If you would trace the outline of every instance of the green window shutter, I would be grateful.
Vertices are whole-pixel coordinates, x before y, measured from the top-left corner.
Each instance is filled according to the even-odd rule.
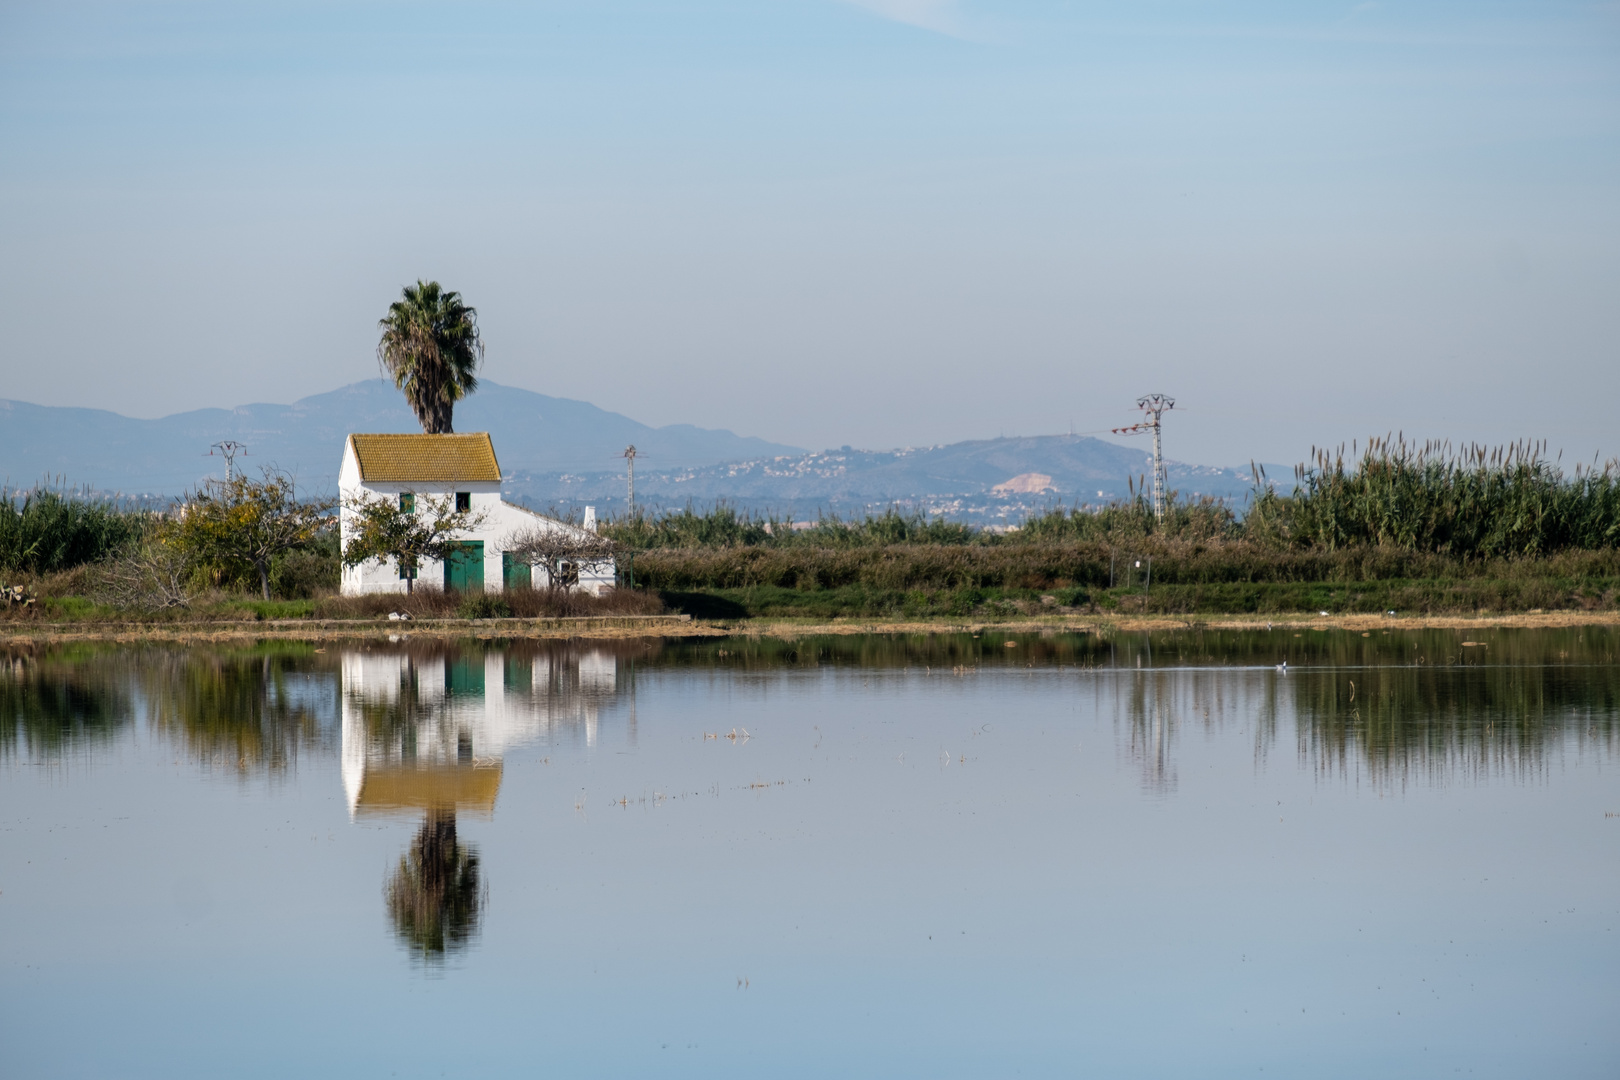
[[[399,509],[401,513],[415,513],[415,494],[407,492],[399,494]]]

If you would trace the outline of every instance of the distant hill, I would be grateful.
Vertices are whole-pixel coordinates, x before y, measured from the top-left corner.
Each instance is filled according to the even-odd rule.
[[[768,457],[696,468],[637,467],[637,502],[646,507],[704,506],[723,500],[744,509],[769,510],[803,520],[823,511],[857,515],[894,505],[986,524],[1014,521],[1052,505],[1094,505],[1129,497],[1132,482],[1151,475],[1151,448],[1125,446],[1086,436],[1059,435],[972,441],[928,448],[884,451],[838,450]],[[566,509],[590,503],[606,513],[623,512],[627,485],[622,467],[611,472],[557,472],[517,469],[507,483],[508,495],[537,507]],[[1249,468],[1214,468],[1170,462],[1166,464],[1171,488],[1186,496],[1209,496],[1239,504],[1254,487]],[[1273,477],[1286,474],[1272,466]]]
[[[823,511],[854,515],[895,505],[982,523],[1011,522],[1053,504],[1096,504],[1129,496],[1130,483],[1152,472],[1149,444],[1121,445],[1086,436],[1042,436],[973,441],[923,448],[876,451],[845,449],[816,452],[684,424],[653,428],[584,402],[551,397],[487,381],[455,410],[457,431],[491,431],[510,498],[540,508],[572,509],[589,504],[610,515],[625,510],[624,447],[637,445],[637,501],[646,508],[722,502],[808,520]],[[132,496],[175,496],[224,471],[223,459],[207,457],[210,443],[232,438],[250,448],[239,464],[252,471],[271,464],[294,473],[303,491],[334,493],[344,437],[351,431],[408,432],[421,430],[396,389],[380,378],[283,405],[265,404],[196,411],[145,421],[99,410],[40,406],[0,399],[0,480],[17,488],[60,477],[70,485]],[[1185,495],[1205,495],[1240,502],[1253,485],[1249,470],[1169,463],[1170,486]]]
[[[130,494],[178,495],[210,476],[223,475],[223,460],[207,456],[210,444],[228,438],[248,445],[248,456],[239,462],[252,471],[270,463],[294,473],[304,490],[334,492],[344,439],[349,432],[408,432],[421,430],[398,391],[381,378],[298,400],[291,405],[255,404],[229,409],[204,409],[151,420],[133,419],[103,410],[42,406],[0,399],[0,480],[13,487],[30,487],[46,478],[61,478],[73,486]],[[701,467],[730,460],[804,452],[798,448],[684,424],[653,428],[585,402],[556,398],[481,379],[479,391],[458,405],[455,415],[457,431],[492,431],[503,469],[610,471],[631,442],[662,467]]]

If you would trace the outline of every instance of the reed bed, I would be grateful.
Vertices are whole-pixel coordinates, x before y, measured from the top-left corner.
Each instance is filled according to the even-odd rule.
[[[0,491],[0,572],[40,574],[52,573],[117,556],[139,542],[156,518],[148,511],[126,509],[110,501],[87,498],[65,489],[36,489],[24,492]]]
[[[1611,549],[1620,543],[1620,481],[1614,461],[1600,467],[1577,467],[1569,477],[1547,456],[1545,443],[1522,442],[1492,449],[1475,445],[1455,454],[1449,443],[1410,444],[1401,437],[1372,439],[1357,460],[1353,449],[1349,465],[1343,451],[1313,450],[1313,465],[1298,468],[1295,493],[1287,499],[1266,491],[1256,500],[1244,522],[1244,532],[1252,538],[1286,546],[1336,550],[1357,546],[1384,546],[1471,558],[1537,556],[1558,551]]]
[[[848,549],[787,548],[667,549],[638,552],[634,558],[637,582],[655,589],[681,590],[767,586],[813,591],[852,586],[887,589],[1047,589],[1079,586],[1094,589],[1150,590],[1175,585],[1342,582],[1349,583],[1400,580],[1515,580],[1554,579],[1580,581],[1620,577],[1620,550],[1570,551],[1538,559],[1469,560],[1390,547],[1280,550],[1246,541],[1214,543],[1146,539],[1136,544],[1115,546],[1100,542],[1001,545],[909,545]]]

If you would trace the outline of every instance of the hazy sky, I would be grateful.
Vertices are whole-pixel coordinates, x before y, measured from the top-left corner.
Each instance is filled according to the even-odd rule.
[[[1180,401],[1166,431],[1171,456],[1208,463],[1299,460],[1310,447],[1392,429],[1469,441],[1541,436],[1575,456],[1620,453],[1620,4],[1559,2],[1093,3],[786,0],[583,4],[11,3],[0,8],[0,396],[153,416],[195,407],[293,399],[376,374],[376,322],[406,281],[435,277],[479,307],[490,379],[598,404],[650,423],[692,422],[817,448],[848,443],[876,448],[1128,424],[1137,394],[1162,390]]]

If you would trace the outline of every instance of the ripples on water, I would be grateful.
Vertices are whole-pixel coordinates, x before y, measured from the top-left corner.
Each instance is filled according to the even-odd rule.
[[[1184,1075],[1333,1074],[1615,1075],[1620,796],[1611,776],[1620,712],[1617,634],[1583,627],[1564,631],[1187,633],[1142,635],[834,637],[795,641],[268,644],[247,648],[45,648],[0,654],[0,972],[6,1075],[207,1074],[229,1053],[232,1073],[528,1071],[545,1063],[568,1075],[667,1072]]]

